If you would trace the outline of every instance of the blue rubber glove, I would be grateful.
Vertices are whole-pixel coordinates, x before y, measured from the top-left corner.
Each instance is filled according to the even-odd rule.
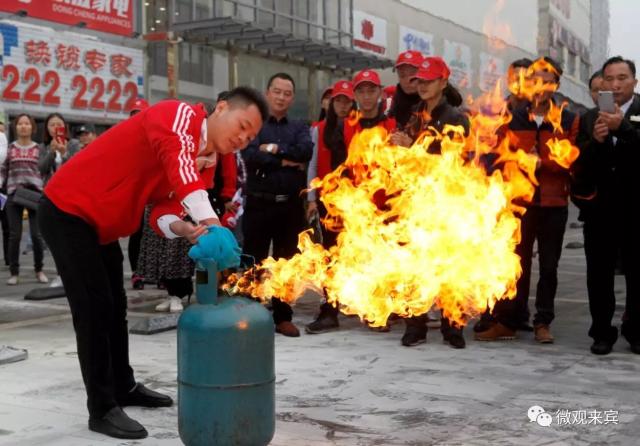
[[[229,229],[221,226],[213,225],[208,227],[208,233],[199,237],[196,244],[190,249],[188,254],[194,261],[210,259],[215,261],[219,270],[240,266],[240,257],[241,251],[233,234]]]

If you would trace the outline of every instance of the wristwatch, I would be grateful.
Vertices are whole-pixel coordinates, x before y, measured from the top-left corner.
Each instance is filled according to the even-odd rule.
[[[265,150],[270,153],[273,154],[275,152],[275,148],[276,148],[275,144],[271,143],[267,145]]]

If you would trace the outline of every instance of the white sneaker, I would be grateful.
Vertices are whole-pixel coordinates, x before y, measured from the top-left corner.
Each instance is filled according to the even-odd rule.
[[[172,313],[180,312],[183,311],[183,307],[181,299],[177,297],[171,297],[170,300],[170,306],[169,311]]]
[[[60,276],[58,275],[51,281],[50,286],[51,288],[63,286],[62,281]]]
[[[160,312],[165,312],[169,311],[171,303],[171,301],[168,297],[165,301],[159,304],[155,307],[155,311]]]
[[[37,282],[45,284],[49,282],[49,280],[45,274],[41,271],[36,273]]]
[[[6,284],[9,285],[17,285],[18,283],[18,277],[17,275],[13,275],[7,280]]]

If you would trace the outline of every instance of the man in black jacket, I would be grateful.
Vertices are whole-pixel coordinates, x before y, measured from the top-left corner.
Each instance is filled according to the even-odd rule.
[[[617,255],[621,253],[627,291],[625,317],[622,324],[621,333],[629,343],[633,352],[640,355],[640,268],[635,256],[640,250],[640,233],[637,228],[634,205],[640,193],[640,185],[637,180],[637,169],[640,164],[640,98],[633,93],[637,82],[634,62],[617,56],[606,61],[602,70],[604,79],[602,89],[612,91],[616,104],[614,114],[592,109],[583,116],[577,141],[581,154],[572,167],[572,193],[574,201],[580,208],[584,226],[584,238],[587,267],[587,285],[592,324],[588,334],[595,341],[591,347],[592,353],[602,355],[610,353],[618,335],[617,328],[611,324],[615,308],[614,277]]]
[[[311,159],[313,147],[309,127],[302,121],[291,119],[286,115],[293,102],[295,93],[295,82],[287,73],[277,73],[270,78],[265,95],[270,109],[270,117],[264,124],[257,137],[242,153],[247,169],[247,198],[243,220],[244,252],[254,257],[257,263],[269,256],[269,247],[273,242],[273,257],[278,258],[288,258],[296,254],[298,235],[306,226],[301,192],[306,186],[306,163]],[[275,297],[272,302],[276,332],[292,337],[299,337],[299,331],[292,321],[292,308]]]
[[[414,80],[415,75],[424,58],[420,52],[415,50],[408,50],[399,54],[396,61],[395,67],[398,77],[398,81],[388,114],[388,115],[396,120],[397,128],[401,131],[403,130],[413,115],[414,109],[420,101],[420,97],[417,93],[417,84]]]

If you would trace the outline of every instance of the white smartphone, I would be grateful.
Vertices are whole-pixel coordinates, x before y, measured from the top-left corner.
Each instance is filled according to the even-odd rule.
[[[612,91],[598,91],[598,108],[602,111],[608,113],[615,113],[615,104]]]

